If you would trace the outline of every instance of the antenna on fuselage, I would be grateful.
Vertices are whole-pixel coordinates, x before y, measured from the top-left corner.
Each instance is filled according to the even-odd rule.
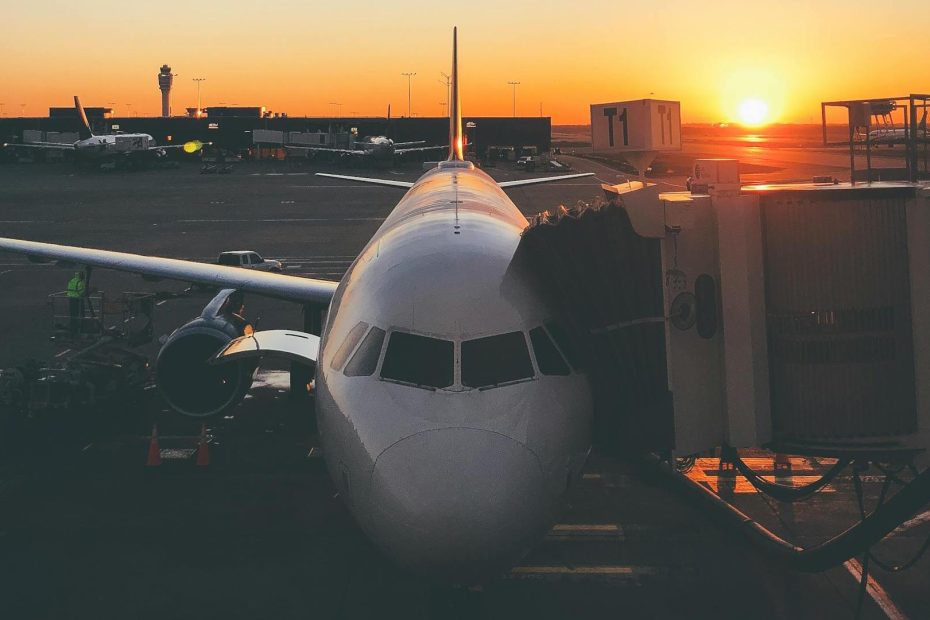
[[[451,76],[451,91],[449,109],[450,131],[450,151],[448,161],[464,161],[464,139],[462,131],[461,103],[459,93],[458,67],[457,58],[457,27],[453,28],[453,54]]]

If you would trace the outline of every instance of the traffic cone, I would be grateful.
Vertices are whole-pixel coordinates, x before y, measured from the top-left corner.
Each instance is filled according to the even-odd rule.
[[[198,446],[196,461],[196,466],[201,467],[209,466],[211,461],[210,457],[209,446],[207,441],[205,424],[202,425]]]
[[[157,432],[157,424],[153,424],[153,428],[152,430],[146,463],[146,467],[159,467],[162,463]]]

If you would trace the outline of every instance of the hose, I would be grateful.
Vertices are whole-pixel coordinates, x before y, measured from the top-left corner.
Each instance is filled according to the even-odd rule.
[[[696,500],[711,508],[716,515],[745,535],[747,539],[774,562],[789,569],[805,572],[819,572],[839,565],[869,548],[887,535],[930,500],[930,469],[925,470],[884,504],[877,507],[873,513],[841,533],[811,548],[802,548],[782,539],[735,507],[723,500],[709,489],[676,472],[663,461],[651,454],[645,456],[645,461]]]
[[[742,460],[734,449],[724,445],[721,449],[721,460],[725,460],[734,464],[739,472],[759,491],[768,495],[781,502],[794,502],[806,499],[830,483],[851,461],[847,459],[838,460],[827,472],[816,481],[800,486],[787,485],[771,482],[760,476]]]

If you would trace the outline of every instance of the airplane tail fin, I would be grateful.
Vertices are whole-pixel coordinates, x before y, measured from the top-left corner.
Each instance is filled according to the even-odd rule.
[[[464,161],[464,138],[462,126],[461,105],[459,92],[458,69],[457,40],[457,27],[453,28],[453,52],[449,109],[450,133],[450,146],[449,161]]]
[[[93,137],[93,134],[84,109],[80,102],[79,97],[75,95],[74,98],[74,103],[81,125],[79,128],[79,137],[82,139],[87,139]]]

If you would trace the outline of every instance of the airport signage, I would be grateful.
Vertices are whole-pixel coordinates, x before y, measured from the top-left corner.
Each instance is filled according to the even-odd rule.
[[[654,99],[643,99],[631,101],[596,104],[590,105],[591,117],[592,147],[595,153],[615,153],[652,151],[654,152],[681,150],[681,127],[680,102]]]

